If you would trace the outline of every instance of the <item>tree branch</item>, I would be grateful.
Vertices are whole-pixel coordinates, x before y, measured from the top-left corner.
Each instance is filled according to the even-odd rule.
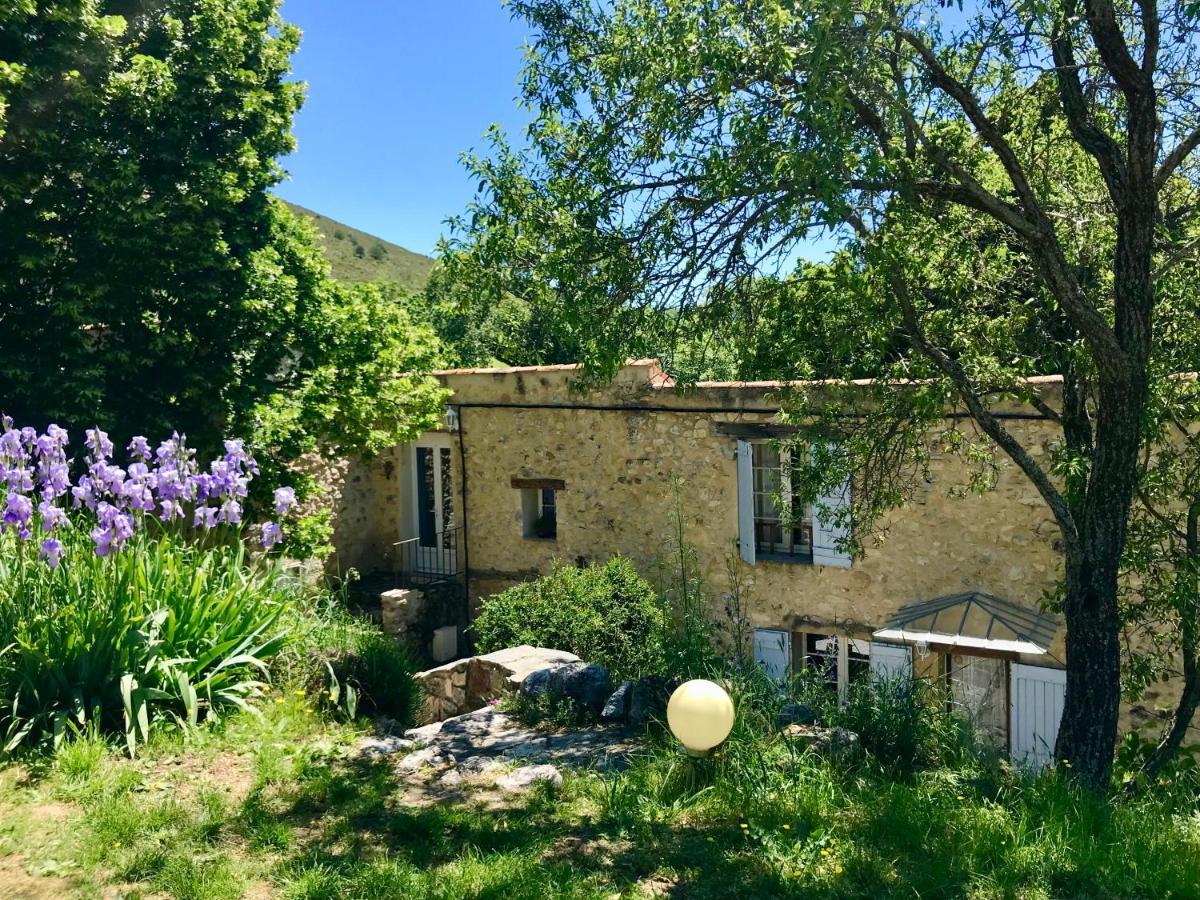
[[[902,317],[915,345],[949,378],[973,418],[984,432],[1003,450],[1032,482],[1048,505],[1058,524],[1069,552],[1074,556],[1079,550],[1079,536],[1072,512],[1065,498],[1055,486],[1048,475],[1025,448],[986,406],[960,363],[931,341],[923,327],[904,278],[896,273],[893,265],[889,265],[885,276],[901,307]],[[871,234],[859,218],[852,217],[849,224],[865,239]]]
[[[1167,155],[1155,174],[1155,184],[1157,188],[1161,189],[1169,178],[1188,156],[1200,146],[1200,128],[1199,126],[1176,145],[1174,149]]]
[[[1081,147],[1096,159],[1111,197],[1116,201],[1123,195],[1126,178],[1125,164],[1120,146],[1106,131],[1098,126],[1090,115],[1078,75],[1078,69],[1069,32],[1061,25],[1051,39],[1051,48],[1060,97],[1071,133]]]

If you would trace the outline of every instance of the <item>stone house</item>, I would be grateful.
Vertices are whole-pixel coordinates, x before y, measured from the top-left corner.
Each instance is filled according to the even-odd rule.
[[[1053,746],[1063,695],[1063,627],[1040,609],[1040,599],[1062,574],[1056,526],[1037,492],[1019,472],[1002,466],[995,489],[983,495],[951,496],[951,488],[967,483],[963,461],[933,447],[934,477],[911,503],[892,514],[860,560],[838,550],[838,529],[797,499],[789,524],[778,513],[787,467],[773,438],[779,411],[771,397],[778,383],[703,383],[683,394],[652,360],[625,366],[608,386],[582,395],[571,388],[580,371],[574,366],[450,370],[437,375],[452,392],[444,428],[343,473],[336,538],[338,566],[394,573],[406,584],[457,582],[465,587],[468,608],[509,585],[548,572],[555,559],[581,565],[621,553],[649,573],[667,545],[672,509],[678,503],[715,605],[729,589],[730,567],[738,574],[756,658],[774,675],[818,665],[839,692],[860,674],[909,672],[945,678],[981,732],[1016,756],[1046,759]],[[1053,430],[1036,410],[1018,406],[1006,411],[1006,423],[1035,453],[1044,454]]]

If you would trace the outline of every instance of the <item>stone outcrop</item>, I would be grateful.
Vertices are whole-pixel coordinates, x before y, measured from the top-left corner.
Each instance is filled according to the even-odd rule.
[[[505,790],[512,792],[521,792],[529,789],[537,783],[548,783],[557,788],[562,785],[563,779],[561,774],[556,767],[548,764],[540,764],[521,767],[497,780],[497,785]]]
[[[630,698],[634,682],[626,681],[619,685],[607,699],[600,713],[600,719],[604,722],[623,722],[627,720]]]
[[[521,685],[521,693],[532,698],[544,694],[559,702],[568,701],[586,710],[593,716],[599,715],[607,699],[612,692],[612,681],[607,669],[599,664],[576,661],[554,665],[529,673]]]
[[[783,705],[775,718],[776,727],[782,730],[790,725],[796,724],[809,726],[819,724],[819,717],[817,713],[812,707],[804,703],[794,702]]]
[[[454,661],[417,674],[415,678],[425,689],[424,719],[429,722],[438,722],[480,708],[490,701],[519,689],[526,678],[532,673],[580,661],[576,655],[563,651],[522,645],[474,657]]]
[[[846,729],[837,727],[829,729],[814,725],[792,724],[784,728],[782,733],[785,738],[794,743],[811,748],[814,752],[830,755],[855,755],[861,748],[860,736]]]

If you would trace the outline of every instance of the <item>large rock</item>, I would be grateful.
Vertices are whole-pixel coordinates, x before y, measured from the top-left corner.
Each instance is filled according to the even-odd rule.
[[[647,676],[634,683],[631,689],[629,702],[628,721],[630,725],[638,728],[645,727],[652,719],[665,720],[666,707],[673,687],[665,678],[657,676]]]
[[[792,724],[783,729],[783,736],[792,742],[811,748],[814,752],[834,756],[856,755],[861,748],[860,736],[846,729],[838,727],[830,729],[814,725]]]
[[[524,766],[496,780],[497,785],[503,789],[512,792],[521,792],[527,790],[537,783],[546,782],[557,788],[563,783],[562,775],[555,766],[547,764]]]
[[[419,743],[415,740],[402,738],[395,736],[387,736],[383,737],[367,737],[359,741],[357,748],[359,755],[365,758],[383,758],[401,752],[406,752],[417,749]]]
[[[441,721],[482,707],[489,701],[518,689],[530,673],[579,661],[578,657],[565,651],[521,645],[470,658],[457,660],[419,673],[413,677],[425,688],[424,718],[430,722]]]
[[[628,715],[633,683],[627,680],[619,685],[606,701],[601,711],[600,716],[601,721],[617,723],[625,721]]]
[[[782,730],[791,724],[810,725],[815,725],[819,724],[820,719],[816,711],[809,704],[795,702],[786,704],[782,707],[776,717],[776,727]]]
[[[592,715],[598,715],[613,689],[611,679],[607,669],[602,665],[594,663],[572,662],[551,669],[547,685],[547,691],[550,696],[558,700],[567,700],[590,711]]]
[[[455,757],[446,752],[441,748],[432,746],[409,753],[396,763],[396,771],[401,774],[410,774],[426,768],[438,769],[455,764]]]
[[[520,687],[520,693],[531,698],[539,696],[549,690],[550,678],[553,668],[543,668],[527,674]]]

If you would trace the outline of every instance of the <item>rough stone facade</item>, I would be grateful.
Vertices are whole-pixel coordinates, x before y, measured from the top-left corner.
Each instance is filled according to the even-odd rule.
[[[739,559],[736,442],[727,425],[778,421],[777,384],[711,383],[681,394],[651,360],[625,366],[610,385],[584,394],[574,389],[580,370],[570,366],[529,369],[463,370],[442,373],[459,427],[440,438],[451,451],[454,483],[454,525],[465,525],[464,558],[470,598],[474,604],[515,582],[547,573],[555,559],[579,564],[623,554],[650,575],[668,547],[672,508],[679,505],[714,603],[729,590],[729,565],[741,574],[746,614],[753,626],[793,631],[815,630],[866,638],[904,603],[972,590],[989,592],[1034,609],[1062,574],[1056,526],[1033,486],[1001,456],[994,491],[962,495],[970,474],[959,456],[944,451],[932,437],[933,476],[909,505],[893,512],[866,543],[866,554],[848,569],[764,560],[750,566]],[[414,535],[412,449],[402,446],[364,467],[349,466],[343,480],[337,533],[339,566],[383,570],[395,564],[391,544]],[[554,541],[524,536],[521,493],[513,480],[563,482],[556,496],[558,533]],[[1013,407],[1006,424],[1038,458],[1048,455],[1054,430],[1031,408]],[[1064,634],[1060,629],[1049,657],[1038,664],[1062,664]]]

